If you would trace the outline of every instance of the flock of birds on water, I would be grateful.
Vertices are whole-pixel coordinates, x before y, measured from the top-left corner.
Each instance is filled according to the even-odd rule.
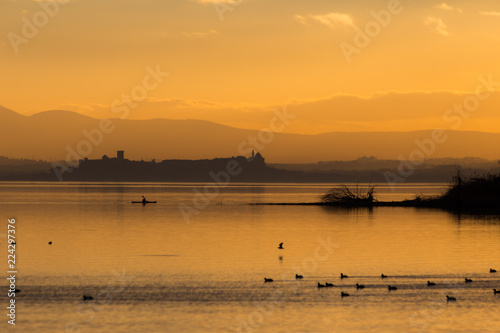
[[[83,301],[90,301],[95,299],[91,296],[85,295],[83,295]],[[21,290],[17,289],[15,289],[16,294],[17,293],[21,292]],[[52,245],[53,244],[51,240],[50,242],[49,240],[48,245]],[[12,244],[16,244],[14,241]]]
[[[324,285],[318,282],[316,287],[319,289],[324,288],[335,287],[335,285],[331,283],[326,282]],[[395,286],[388,285],[388,291],[394,291],[399,289]],[[356,290],[365,289],[365,286],[360,284],[356,283]],[[436,286],[436,283],[427,280],[427,286],[429,287]],[[447,295],[447,301],[455,301],[458,300],[454,297]],[[295,276],[296,280],[304,279],[303,275],[296,274]],[[274,280],[270,278],[264,278],[264,282],[267,283],[273,282]],[[341,293],[341,297],[347,297],[351,295],[342,291]],[[347,278],[350,276],[340,273],[340,278],[343,279]],[[471,283],[474,281],[469,278],[465,278],[465,283]],[[279,244],[278,249],[284,250],[283,242]],[[500,290],[493,289],[494,295],[500,294]],[[490,268],[490,273],[498,273],[495,269]],[[381,279],[388,278],[388,276],[381,274]]]
[[[318,289],[325,288],[335,287],[335,285],[331,283],[325,282],[325,285],[318,282],[317,287]],[[83,295],[83,301],[89,301],[94,300],[93,296]],[[388,291],[394,291],[399,289],[395,286],[388,285]],[[360,284],[356,283],[356,290],[365,289],[365,286]],[[456,301],[457,298],[446,295],[447,301]],[[267,283],[274,282],[274,280],[270,278],[264,278],[264,282]],[[427,286],[436,286],[436,283],[427,280]],[[299,280],[304,278],[303,275],[296,274],[295,279]],[[350,276],[340,273],[340,279],[348,278]],[[342,291],[341,293],[341,297],[347,297],[351,295]],[[465,283],[471,283],[474,281],[469,278],[465,278]],[[283,242],[279,244],[278,249],[284,250]],[[493,289],[494,294],[500,294],[500,290]],[[496,269],[490,269],[490,273],[497,273]],[[388,278],[388,276],[381,274],[381,279]],[[47,244],[52,245],[52,240]],[[20,292],[21,290],[15,289],[16,292]]]

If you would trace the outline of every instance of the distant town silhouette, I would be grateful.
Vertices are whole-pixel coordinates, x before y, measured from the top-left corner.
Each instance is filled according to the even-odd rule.
[[[251,157],[237,156],[222,158],[195,160],[182,160],[178,159],[157,161],[138,161],[125,159],[125,151],[119,150],[114,158],[103,155],[101,159],[90,159],[86,158],[79,161],[78,167],[72,172],[64,175],[66,180],[95,181],[206,181],[227,182],[228,169],[232,170],[229,181],[237,180],[242,181],[257,180],[266,174],[267,168],[264,159],[260,153],[253,152]]]
[[[84,158],[78,161],[41,161],[25,159],[12,159],[0,156],[0,180],[23,181],[98,181],[169,182],[259,182],[263,183],[282,182],[311,182],[324,183],[347,182],[370,182],[383,183],[387,181],[384,174],[389,171],[397,173],[401,160],[383,160],[372,157],[363,157],[349,161],[327,161],[305,164],[268,164],[262,154],[254,151],[251,156],[236,156],[221,158],[192,160],[186,159],[165,159],[160,161],[152,160],[148,161],[127,159],[124,150],[119,150],[113,158],[105,154],[99,159]],[[464,177],[487,173],[498,173],[500,164],[496,161],[490,161],[482,159],[466,158],[468,159],[430,159],[421,165],[407,178],[405,182],[448,182],[460,166]],[[227,176],[228,170],[232,172]]]

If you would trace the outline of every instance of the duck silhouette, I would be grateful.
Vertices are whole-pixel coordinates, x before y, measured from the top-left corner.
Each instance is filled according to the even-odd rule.
[[[95,299],[91,296],[89,296],[83,295],[83,300],[85,301],[92,300]]]
[[[381,278],[384,279],[382,278],[387,278],[387,276],[383,274],[381,274]]]
[[[283,247],[283,243],[282,241],[279,245],[278,249],[285,249]]]
[[[326,285],[320,284],[322,283],[317,283],[317,287],[320,288],[326,288]]]
[[[490,273],[495,273],[498,272],[494,269],[491,269],[490,267]]]
[[[343,292],[341,292],[341,297],[346,297],[350,296],[350,294]]]
[[[469,278],[465,278],[465,283],[469,283],[473,282],[473,280]]]
[[[393,290],[397,290],[398,288],[397,287],[388,285],[388,289],[389,291]]]
[[[430,286],[435,286],[436,284],[436,283],[428,281],[427,280],[427,285]]]
[[[273,279],[269,278],[264,278],[265,282],[264,280],[265,283],[269,282],[273,282]]]
[[[356,283],[356,289],[363,289],[366,287],[363,285],[359,285],[361,284]]]
[[[325,285],[327,287],[334,287],[334,284],[326,282]]]
[[[447,297],[446,295],[447,301],[456,301],[456,298],[455,297],[451,297],[447,295]]]
[[[348,276],[343,274],[342,272],[340,275],[340,277],[341,279],[346,278],[348,278]]]
[[[499,294],[500,292],[500,290],[493,289],[494,293],[495,294]]]
[[[303,279],[303,276],[301,275],[296,274],[295,278],[298,279]]]

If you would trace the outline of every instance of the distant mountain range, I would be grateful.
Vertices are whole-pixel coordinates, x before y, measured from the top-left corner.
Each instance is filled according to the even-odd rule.
[[[29,116],[22,115],[0,106],[0,156],[49,160],[76,159],[81,157],[98,158],[105,154],[114,155],[117,150],[125,150],[126,159],[195,159],[249,155],[253,149],[262,153],[268,163],[309,163],[319,161],[344,160],[352,160],[362,156],[374,156],[381,159],[397,159],[401,156],[406,159],[428,153],[431,158],[455,157],[460,158],[471,156],[489,159],[500,159],[500,133],[469,132],[461,131],[447,131],[445,140],[441,143],[431,143],[432,130],[407,132],[335,132],[316,135],[308,135],[277,133],[264,135],[256,130],[240,129],[201,120],[171,120],[167,119],[133,120],[111,119],[104,127],[109,134],[100,134],[103,121],[67,111],[48,111]],[[416,144],[416,140],[427,143],[420,147]],[[86,136],[83,131],[92,134]]]

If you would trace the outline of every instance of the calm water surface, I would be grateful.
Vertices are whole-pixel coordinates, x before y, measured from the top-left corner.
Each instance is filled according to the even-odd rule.
[[[4,309],[0,331],[41,332],[500,332],[500,295],[494,295],[492,289],[500,289],[500,273],[489,274],[490,267],[500,269],[500,221],[499,217],[457,216],[442,211],[408,208],[382,208],[349,210],[310,206],[265,206],[248,204],[270,202],[314,202],[333,185],[302,184],[249,185],[234,184],[206,197],[199,194],[213,189],[200,184],[137,184],[100,183],[96,184],[0,183],[1,241],[1,274],[6,276],[6,234],[8,218],[16,218],[18,287],[16,328],[8,327]],[[408,184],[391,191],[385,184],[377,187],[379,200],[399,200],[419,194],[439,193],[446,186],[438,184]],[[3,310],[7,305],[7,284],[2,277],[0,300]],[[131,204],[131,200],[140,200],[142,194],[159,203],[144,206]],[[186,219],[178,207],[192,207],[195,200],[198,212]],[[317,282],[336,284],[333,288],[317,289]],[[92,295],[95,301],[83,302],[82,295]],[[457,302],[446,303],[446,295],[457,297]],[[397,291],[387,291],[388,284],[399,287]],[[427,280],[435,281],[436,287],[426,287]],[[366,285],[364,290],[356,290],[355,283]],[[296,272],[305,276],[303,280],[295,280]],[[264,283],[264,277],[273,278],[274,283]],[[475,282],[465,284],[464,277],[472,278]],[[350,276],[342,281],[339,277],[341,272]],[[341,291],[349,293],[350,297],[340,298]],[[284,242],[284,250],[277,249],[280,242]],[[389,277],[382,281],[381,272]]]

